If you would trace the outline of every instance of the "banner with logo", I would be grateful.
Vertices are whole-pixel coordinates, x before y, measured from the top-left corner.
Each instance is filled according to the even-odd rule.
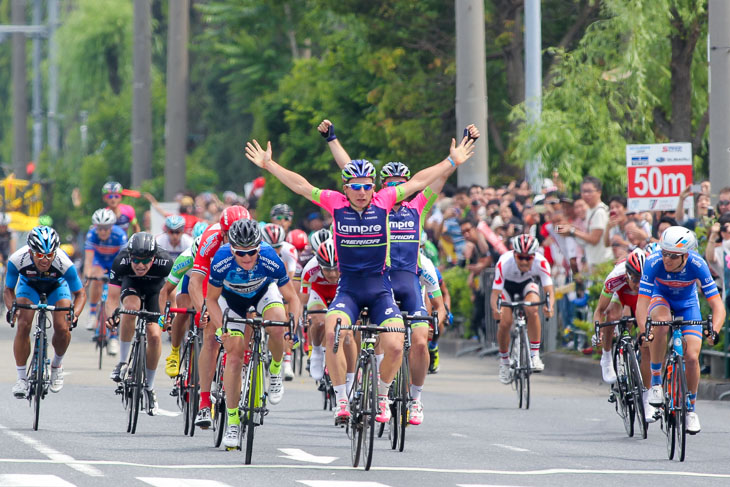
[[[628,211],[667,211],[676,209],[679,195],[685,187],[690,186],[693,180],[692,161],[692,151],[690,143],[672,143],[668,144],[631,144],[626,146],[626,159],[628,175]],[[692,198],[687,198],[684,205],[691,207],[693,203]]]

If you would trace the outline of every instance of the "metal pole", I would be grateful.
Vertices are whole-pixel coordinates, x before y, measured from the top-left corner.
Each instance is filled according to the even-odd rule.
[[[47,136],[51,161],[57,159],[59,148],[59,135],[57,115],[58,105],[58,60],[56,32],[58,21],[58,0],[48,0],[48,72],[48,119],[47,124],[48,132]]]
[[[468,163],[460,166],[457,172],[458,186],[468,186],[472,184],[488,185],[487,99],[484,4],[483,0],[455,0],[456,34],[456,113],[457,129],[456,138],[459,142],[463,135],[463,127],[472,123],[478,127],[482,135],[476,146],[474,155]]]
[[[166,129],[166,153],[164,197],[166,201],[172,201],[177,193],[181,192],[185,189],[186,177],[187,105],[188,71],[188,44],[189,0],[178,0],[169,3],[167,82]]]
[[[534,125],[540,122],[541,111],[542,81],[541,35],[541,21],[540,0],[525,0],[525,99],[527,119],[527,124]],[[526,162],[526,177],[533,191],[539,191],[540,185],[540,178],[541,158],[538,154],[534,159]]]
[[[710,74],[709,78],[710,136],[709,152],[710,156],[709,173],[709,178],[712,183],[712,193],[717,195],[721,188],[730,187],[730,120],[730,113],[727,109],[730,99],[730,35],[727,26],[730,21],[730,3],[725,0],[709,0],[709,34],[708,38]],[[717,202],[715,197],[712,202]]]
[[[15,176],[22,179],[26,177],[26,165],[28,161],[27,128],[26,71],[25,34],[15,32],[12,36],[12,54],[13,110],[13,165]],[[11,23],[15,25],[22,25],[26,24],[25,13],[25,0],[12,0],[11,9]]]
[[[134,74],[132,126],[132,187],[139,188],[142,182],[151,177],[151,159],[152,155],[151,136],[151,101],[150,90],[151,80],[150,76],[151,62],[151,32],[150,25],[151,9],[149,0],[134,0],[134,52],[133,56]]]
[[[37,166],[42,148],[43,118],[41,104],[41,39],[36,35],[32,38],[33,56],[32,112],[33,120],[32,160]],[[34,0],[33,7],[33,25],[39,25],[41,21],[41,14],[42,0]]]

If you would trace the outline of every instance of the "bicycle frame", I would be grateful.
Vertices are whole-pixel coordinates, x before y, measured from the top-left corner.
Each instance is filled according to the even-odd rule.
[[[175,396],[177,400],[178,406],[183,413],[184,419],[184,435],[194,436],[195,426],[195,418],[197,414],[199,393],[199,383],[198,358],[200,353],[201,341],[198,328],[195,322],[196,309],[183,308],[169,308],[171,303],[167,302],[164,324],[169,322],[170,313],[185,314],[189,315],[189,326],[181,346],[179,371],[170,395]],[[200,314],[205,315],[205,305]]]
[[[100,277],[88,277],[86,281],[98,281],[102,282],[102,290],[101,299],[99,305],[99,311],[97,315],[97,322],[96,331],[94,339],[95,344],[99,351],[98,364],[98,368],[101,369],[102,365],[103,349],[108,347],[108,340],[106,334],[106,320],[105,307],[108,296],[108,284],[110,280],[108,274]]]

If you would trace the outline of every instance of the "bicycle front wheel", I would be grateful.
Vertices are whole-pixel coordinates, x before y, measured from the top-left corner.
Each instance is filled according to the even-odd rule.
[[[363,405],[364,403],[362,434],[363,438],[362,459],[366,471],[370,469],[372,458],[374,442],[375,424],[375,417],[377,413],[378,387],[377,365],[376,360],[374,355],[370,355],[365,370]]]
[[[216,365],[216,370],[214,380],[216,388],[215,397],[215,401],[212,405],[212,420],[214,432],[214,447],[218,448],[222,441],[226,426],[227,409],[225,403],[225,392],[223,386],[223,377],[224,369],[223,365],[224,351],[220,348],[218,355]]]
[[[625,358],[625,350],[621,346],[617,346],[616,351],[614,355],[617,379],[615,384],[615,388],[618,392],[617,403],[617,411],[622,419],[626,432],[629,437],[633,437],[634,433],[634,426],[633,424],[634,414],[631,401],[629,397],[627,365]]]
[[[144,390],[144,372],[146,361],[146,348],[144,340],[140,340],[135,359],[135,367],[133,379],[132,402],[130,410],[131,420],[131,434],[135,434],[140,410],[142,406]]]
[[[674,457],[675,451],[675,437],[676,419],[674,414],[673,389],[674,373],[669,369],[676,365],[669,361],[665,369],[662,387],[664,395],[663,418],[666,437],[666,443],[668,457],[671,461]]]
[[[351,442],[351,458],[352,466],[356,468],[359,465],[362,447],[363,425],[364,420],[362,415],[365,408],[364,398],[366,381],[367,366],[367,362],[359,359],[351,391],[350,408],[351,415],[348,429]]]
[[[678,356],[675,366],[674,396],[676,400],[675,405],[675,430],[677,450],[677,455],[680,462],[683,462],[685,458],[686,434],[686,423],[688,394],[684,369],[683,357]]]
[[[636,355],[633,346],[629,345],[627,348],[629,371],[628,376],[630,380],[631,393],[636,419],[636,424],[643,440],[647,438],[647,426],[643,401],[643,383]]]
[[[252,459],[253,445],[255,430],[255,419],[257,415],[257,406],[259,402],[258,397],[261,393],[259,385],[263,371],[259,353],[255,351],[249,365],[250,370],[249,379],[250,380],[247,393],[248,407],[246,410],[246,441],[245,464],[250,464]]]
[[[30,382],[35,385],[32,388],[32,398],[34,411],[33,428],[36,432],[38,430],[40,413],[40,406],[45,387],[46,379],[46,349],[44,332],[40,332],[36,340],[36,359],[34,369],[32,373],[34,377]]]
[[[199,401],[199,373],[197,363],[200,350],[200,343],[198,338],[194,337],[191,343],[188,371],[188,390],[186,399],[188,404],[189,432],[190,437],[194,437],[195,425],[195,419],[197,414]]]
[[[519,372],[521,376],[520,387],[518,390],[518,394],[520,394],[520,407],[524,407],[524,409],[529,409],[530,403],[530,382],[531,362],[529,346],[529,341],[527,335],[527,330],[525,326],[522,330],[522,336],[520,342],[520,363]]]
[[[97,316],[97,344],[99,353],[98,360],[98,367],[100,371],[102,368],[102,361],[104,348],[108,346],[106,335],[106,326],[105,324],[106,318],[104,310],[104,305],[102,302],[99,312]]]
[[[399,452],[404,452],[406,427],[409,421],[409,412],[408,407],[410,399],[410,384],[411,382],[409,360],[409,354],[404,353],[400,371],[401,380],[400,380],[398,394],[398,410],[397,412],[400,417],[399,421],[400,425],[398,444],[398,448]]]
[[[190,369],[189,371],[191,349],[190,342],[186,340],[183,345],[180,355],[180,367],[178,375],[176,379],[177,395],[177,399],[184,421],[184,435],[188,435],[192,430],[194,419],[191,422],[190,411],[191,406],[189,393]]]

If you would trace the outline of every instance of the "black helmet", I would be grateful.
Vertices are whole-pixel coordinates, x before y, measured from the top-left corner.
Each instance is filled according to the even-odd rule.
[[[133,234],[129,240],[127,247],[130,255],[132,257],[143,259],[150,258],[155,255],[157,248],[156,240],[152,234],[144,232],[139,232],[134,234]]]
[[[293,218],[293,212],[291,208],[288,204],[276,204],[271,208],[270,213],[271,218],[274,218],[278,216],[284,216],[288,218]]]
[[[262,237],[258,222],[253,220],[243,219],[234,222],[228,231],[228,237],[229,241],[232,246],[244,248],[255,247],[261,243]]]

